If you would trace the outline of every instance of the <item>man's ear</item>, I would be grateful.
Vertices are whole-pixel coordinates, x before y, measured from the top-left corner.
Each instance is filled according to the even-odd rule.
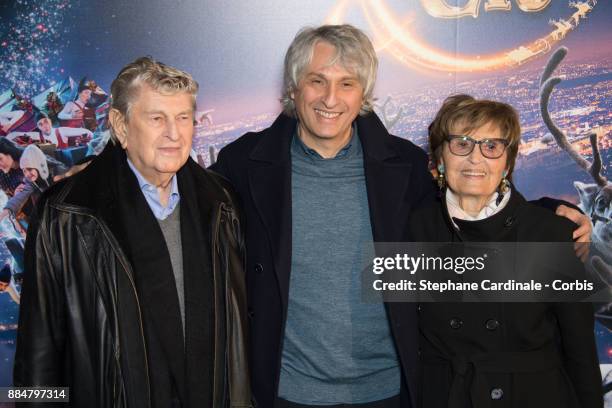
[[[293,86],[289,86],[288,89],[288,94],[291,100],[294,101],[295,101],[295,87]]]
[[[109,119],[110,125],[116,138],[120,144],[123,149],[127,149],[127,133],[126,118],[121,112],[116,109],[112,108],[109,113]]]

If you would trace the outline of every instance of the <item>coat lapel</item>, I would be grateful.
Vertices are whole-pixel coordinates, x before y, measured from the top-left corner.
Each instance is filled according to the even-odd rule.
[[[364,117],[358,117],[357,123],[364,153],[364,165],[368,200],[370,208],[370,218],[374,242],[401,242],[406,240],[410,207],[406,205],[409,203],[410,175],[413,164],[391,145],[391,137],[376,115],[371,114]],[[399,357],[403,364],[403,374],[410,388],[417,383],[417,370],[415,358],[418,339],[416,334],[418,325],[415,305],[410,303],[386,303],[386,309]],[[416,392],[411,388],[411,392],[402,393],[402,404],[417,406]]]
[[[291,260],[292,237],[291,228],[292,207],[291,192],[291,172],[290,145],[297,122],[293,119],[281,114],[264,135],[250,155],[249,172],[249,188],[256,208],[264,224],[272,249],[281,298],[285,311],[287,306]]]
[[[410,173],[412,165],[402,158],[399,152],[391,146],[389,134],[376,115],[370,114],[364,117],[358,117],[357,121],[359,137],[363,147],[366,184],[367,193],[370,210],[370,219],[375,242],[396,242],[401,241],[406,231],[406,222],[409,213],[403,205],[406,201],[409,188]]]

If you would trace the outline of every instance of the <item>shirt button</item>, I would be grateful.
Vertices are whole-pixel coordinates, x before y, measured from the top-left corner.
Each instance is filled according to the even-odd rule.
[[[459,318],[452,318],[450,321],[450,327],[453,329],[458,329],[462,327],[463,325],[463,321]]]
[[[505,221],[504,225],[506,226],[504,227],[511,227],[514,223],[515,220],[514,217],[508,217]]]
[[[494,400],[501,400],[503,396],[503,390],[500,388],[495,388],[491,390],[491,399]]]
[[[497,329],[498,328],[500,324],[498,320],[494,319],[490,319],[485,322],[485,326],[487,330],[493,331]]]
[[[254,269],[255,273],[260,274],[262,274],[264,269],[262,265],[260,263],[256,263],[258,264],[255,264]]]

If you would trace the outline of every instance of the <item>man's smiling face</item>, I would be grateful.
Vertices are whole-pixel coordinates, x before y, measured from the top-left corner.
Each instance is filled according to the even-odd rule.
[[[331,66],[330,63],[336,55],[336,48],[328,43],[320,41],[314,46],[312,59],[309,65],[305,69],[297,88],[292,95],[294,100],[300,128],[300,137],[308,146],[310,141],[316,143],[318,139],[344,141],[348,142],[351,134],[351,125],[359,113],[363,102],[364,90],[356,74],[337,62]]]

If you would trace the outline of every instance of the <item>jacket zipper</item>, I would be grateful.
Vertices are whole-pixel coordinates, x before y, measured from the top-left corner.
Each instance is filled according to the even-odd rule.
[[[217,277],[215,272],[218,268],[215,255],[218,249],[218,241],[217,241],[223,207],[223,203],[220,203],[216,214],[212,240],[212,270],[213,280],[214,296],[217,297]],[[218,393],[218,389],[219,387],[217,383],[219,377],[218,376],[217,368],[218,364],[218,355],[217,348],[218,350],[219,327],[218,314],[215,312],[215,348],[213,370],[213,403],[217,403]],[[215,297],[214,305],[217,306],[217,300]]]

